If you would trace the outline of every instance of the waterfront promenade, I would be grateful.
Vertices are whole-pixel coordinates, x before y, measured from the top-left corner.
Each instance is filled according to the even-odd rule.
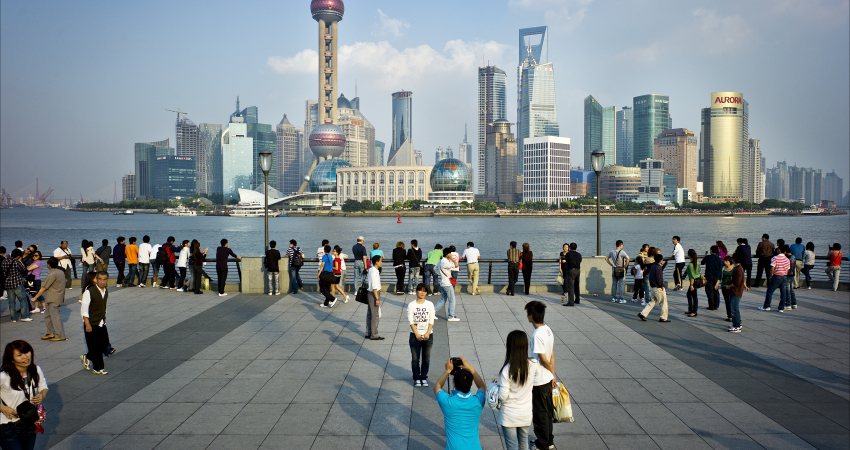
[[[227,296],[179,294],[158,289],[110,288],[109,326],[111,339],[118,352],[106,361],[107,376],[99,377],[82,370],[78,358],[82,348],[78,304],[74,301],[61,310],[70,340],[56,344],[38,340],[44,329],[38,314],[32,324],[2,322],[2,344],[21,337],[36,347],[36,360],[49,379],[47,434],[39,436],[37,448],[77,449],[90,448],[140,449],[145,448],[284,448],[385,449],[444,448],[443,418],[429,388],[414,388],[410,380],[408,329],[402,307],[414,296],[386,295],[380,329],[387,341],[364,341],[365,306],[352,301],[329,310],[318,307],[318,293],[281,296],[231,294]],[[607,303],[607,298],[586,296],[577,308],[560,307],[557,294],[508,297],[498,294],[458,295],[458,323],[436,322],[430,379],[435,382],[448,355],[463,355],[479,367],[486,381],[494,377],[504,357],[504,337],[513,329],[531,330],[522,307],[531,298],[548,304],[547,322],[555,332],[558,375],[572,393],[575,422],[554,425],[558,448],[689,448],[805,448],[844,449],[850,445],[850,304],[847,291],[797,290],[800,309],[784,313],[756,311],[765,290],[755,288],[742,302],[744,333],[729,334],[721,314],[702,310],[697,318],[686,319],[684,292],[670,292],[672,323],[640,322],[637,306]],[[492,411],[485,407],[481,421],[481,437],[484,448],[503,448]]]

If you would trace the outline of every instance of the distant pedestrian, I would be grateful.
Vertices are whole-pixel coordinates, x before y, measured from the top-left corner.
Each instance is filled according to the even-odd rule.
[[[3,296],[0,296],[0,300],[7,300],[8,298],[5,288],[5,273],[3,269],[3,261],[7,258],[5,246],[0,246],[0,293]]]
[[[304,253],[297,244],[296,240],[293,239],[289,241],[289,247],[287,248],[286,255],[288,259],[288,264],[289,286],[291,294],[297,294],[299,289],[303,289],[303,283],[300,276],[300,270],[304,262]],[[355,282],[357,281],[357,277],[355,277]]]
[[[237,261],[241,261],[241,258],[234,253],[229,247],[229,243],[227,239],[221,239],[220,244],[216,251],[216,270],[217,274],[218,296],[226,296],[225,288],[228,272],[228,259],[233,257]]]
[[[201,249],[201,245],[199,241],[193,239],[191,253],[192,251],[192,278],[193,284],[192,289],[194,293],[199,295],[203,293],[201,289],[203,275],[204,273],[203,267],[206,260],[206,256],[208,252],[208,248]]]
[[[794,277],[793,288],[796,289],[800,287],[800,276],[802,269],[804,265],[803,263],[805,248],[803,241],[801,237],[796,237],[795,242],[789,246],[790,251],[794,257],[795,262],[794,271]]]
[[[704,287],[708,305],[708,310],[717,310],[719,307],[719,295],[720,281],[722,274],[723,265],[722,260],[719,255],[720,248],[716,245],[710,247],[710,253],[703,258],[701,263],[705,268],[704,277],[706,281]]]
[[[341,248],[339,245],[335,245],[332,250],[333,262],[333,266],[332,264],[334,278],[331,287],[331,293],[335,299],[338,295],[342,297],[344,303],[348,303],[349,299],[343,288],[344,284],[345,263]]]
[[[152,247],[150,243],[150,236],[144,235],[142,239],[142,243],[139,247],[138,259],[139,261],[139,282],[138,286],[144,288],[146,285],[150,269],[151,255]]]
[[[129,237],[128,244],[125,248],[126,263],[128,268],[128,272],[124,284],[127,286],[135,286],[139,283],[134,283],[138,274],[138,257],[139,249],[136,243],[138,238],[134,237]]]
[[[163,289],[175,289],[177,273],[175,267],[177,258],[175,253],[180,251],[174,244],[176,240],[174,236],[169,236],[164,244],[160,248],[157,258],[163,268],[164,273],[160,287]]]
[[[606,262],[612,267],[612,294],[611,301],[615,303],[626,303],[625,292],[625,275],[630,259],[628,255],[624,250],[624,244],[622,240],[615,241],[615,248],[610,252],[606,258]]]
[[[0,367],[0,421],[0,448],[12,450],[25,449],[30,450],[36,447],[37,428],[43,432],[43,428],[33,422],[25,422],[26,418],[18,416],[21,406],[26,402],[30,403],[30,407],[37,407],[42,405],[49,391],[47,381],[42,369],[35,364],[34,349],[28,342],[21,340],[13,340],[6,345],[2,358],[2,367]]]
[[[577,250],[577,244],[573,242],[569,244],[569,252],[566,257],[567,281],[566,279],[568,300],[565,306],[572,306],[576,304],[580,304],[579,280],[581,271],[582,255]]]
[[[434,249],[428,252],[425,264],[425,269],[424,282],[428,289],[429,295],[438,295],[439,291],[439,283],[440,275],[437,266],[438,266],[443,255],[443,246],[439,243],[435,245]]]
[[[338,294],[344,297],[344,303],[348,303],[349,299],[346,288],[347,270],[347,259],[350,257],[346,254],[345,254],[341,246],[335,245],[334,247],[337,253],[338,257],[340,261],[340,282],[336,286],[336,290]]]
[[[364,245],[365,239],[363,236],[358,236],[355,244],[352,248],[352,252],[354,260],[354,286],[355,296],[361,286],[365,282],[366,270],[370,264],[367,250]]]
[[[405,245],[403,241],[398,241],[395,248],[393,249],[392,256],[393,267],[395,272],[396,277],[395,294],[400,295],[405,294],[406,254]]]
[[[2,261],[5,278],[5,283],[4,288],[6,289],[11,322],[16,322],[19,320],[23,322],[31,322],[29,301],[25,289],[25,280],[27,272],[21,260],[23,255],[22,251],[16,248],[10,255]]]
[[[843,255],[841,251],[841,246],[839,243],[835,243],[830,247],[830,251],[827,255],[828,260],[827,264],[826,273],[832,283],[832,290],[837,292],[839,285],[839,277]]]
[[[498,395],[500,406],[496,412],[496,421],[500,428],[507,450],[528,450],[528,433],[533,417],[533,392],[534,382],[539,365],[536,360],[529,358],[529,344],[527,334],[521,330],[512,330],[506,338],[506,353],[503,365],[499,372],[498,381],[499,386]]]
[[[119,236],[117,239],[116,244],[113,248],[112,260],[116,267],[117,272],[116,287],[122,287],[124,282],[125,276],[124,272],[126,263],[126,250],[125,237]]]
[[[317,278],[321,294],[325,297],[321,307],[325,308],[332,307],[336,304],[336,299],[332,294],[331,287],[334,281],[333,267],[334,263],[334,258],[332,255],[332,248],[329,244],[324,247],[324,254],[320,260],[317,274]]]
[[[276,240],[271,240],[265,254],[265,267],[267,271],[268,287],[268,295],[280,295],[280,272],[279,263],[281,259],[281,254],[276,248]]]
[[[781,248],[783,252],[789,261],[789,270],[782,288],[785,293],[785,305],[780,305],[779,310],[783,310],[786,308],[793,310],[797,309],[797,303],[794,285],[795,279],[797,276],[797,261],[789,245],[786,245]]]
[[[409,266],[408,275],[408,294],[412,294],[415,293],[415,289],[418,285],[423,283],[422,276],[422,264],[423,256],[422,249],[418,247],[418,241],[414,239],[410,241],[410,247],[407,251],[407,256],[406,256]],[[426,295],[427,293],[427,286],[426,288]]]
[[[761,310],[770,312],[773,293],[779,288],[780,293],[780,305],[784,306],[786,299],[785,297],[786,293],[783,287],[786,276],[790,269],[790,262],[781,250],[776,248],[767,268],[768,272],[768,278],[767,287],[765,295],[765,300]],[[757,277],[756,284],[760,283]]]
[[[321,245],[317,250],[317,259],[321,259],[325,254],[324,248],[331,243],[328,239],[323,239],[321,243]]]
[[[188,292],[187,273],[189,268],[190,246],[190,240],[183,240],[177,254],[175,266],[178,271],[177,292]]]
[[[98,375],[105,375],[109,373],[105,370],[103,357],[108,351],[108,333],[106,325],[108,294],[107,286],[108,276],[105,272],[98,272],[95,278],[95,285],[89,286],[82,296],[81,314],[84,324],[85,338],[88,352],[82,359],[84,368]]]
[[[44,314],[46,311],[46,307],[44,299],[41,295],[37,295],[42,283],[41,276],[44,264],[41,251],[35,250],[32,255],[32,259],[27,266],[27,275],[25,281],[25,290],[29,295],[34,307],[30,312],[33,313],[40,313]]]
[[[95,253],[93,247],[93,243],[87,239],[83,239],[81,243],[80,253],[81,261],[81,268],[83,274],[88,273],[90,271],[95,270],[96,266],[95,261]]]
[[[151,248],[150,255],[151,267],[151,271],[152,287],[157,287],[159,281],[159,270],[163,262],[159,260],[159,251],[163,245],[159,244],[154,244]]]
[[[59,307],[64,304],[65,293],[64,282],[64,274],[58,267],[58,260],[52,257],[47,260],[48,275],[44,282],[36,294],[35,299],[44,295],[46,306],[46,311],[44,319],[47,333],[42,338],[42,340],[59,341],[65,341],[66,337],[62,321],[60,316]]]
[[[686,264],[685,252],[683,247],[681,244],[681,238],[678,236],[673,236],[671,240],[673,245],[673,249],[672,254],[675,265],[673,275],[675,287],[674,290],[681,290],[683,286],[683,270]]]
[[[635,302],[640,298],[641,305],[645,306],[644,272],[646,269],[646,265],[645,261],[648,256],[649,244],[643,244],[637,256],[631,269],[631,273],[634,281],[633,286],[633,290],[632,301]]]
[[[534,433],[536,437],[535,443],[536,449],[545,450],[554,445],[553,427],[554,417],[554,409],[552,397],[552,391],[556,385],[555,374],[557,373],[555,356],[554,335],[550,327],[545,324],[545,313],[546,305],[538,301],[530,301],[525,306],[527,318],[534,328],[529,349],[530,357],[537,361],[539,365],[533,378],[532,401],[533,423]]]
[[[569,252],[569,243],[564,243],[562,247],[562,251],[559,253],[559,257],[558,261],[559,265],[559,274],[561,277],[562,283],[562,287],[561,304],[565,305],[567,302],[567,285],[569,277],[568,274],[569,271],[567,267],[567,263],[566,259]]]
[[[811,289],[812,284],[811,281],[811,269],[814,267],[816,258],[815,249],[813,242],[807,242],[804,253],[803,260],[803,267],[801,271],[805,276],[805,281],[807,289]]]
[[[95,271],[99,272],[103,271],[107,273],[109,264],[112,254],[112,249],[109,243],[108,239],[102,239],[102,244],[95,252],[98,257],[96,261],[95,267]],[[61,261],[60,263],[60,269],[61,267]]]
[[[742,331],[742,324],[740,312],[740,301],[744,291],[749,289],[745,283],[744,272],[739,260],[735,260],[732,271],[731,282],[724,287],[730,291],[730,309],[732,317],[732,325],[728,330],[729,332],[738,333]],[[729,260],[734,258],[727,257],[725,261],[727,268],[733,263]]]
[[[687,254],[690,260],[686,269],[686,276],[689,281],[689,283],[686,295],[688,303],[688,310],[686,314],[689,317],[696,317],[698,314],[698,290],[702,283],[702,276],[700,272],[700,267],[697,254],[694,249],[689,249]]]
[[[480,251],[475,247],[473,242],[469,241],[461,257],[462,260],[466,261],[469,286],[468,287],[468,292],[472,295],[480,295],[480,291],[478,287],[479,281],[480,267],[479,263],[480,255]]]
[[[758,258],[756,275],[754,287],[761,287],[762,273],[764,272],[766,280],[769,284],[770,272],[770,266],[775,250],[775,245],[771,242],[768,234],[763,234],[762,239],[757,246],[756,251],[756,255]]]
[[[724,258],[723,263],[724,265],[721,273],[721,277],[720,281],[721,285],[721,291],[724,301],[726,313],[726,317],[725,321],[730,322],[732,321],[731,305],[731,291],[728,286],[732,284],[732,278],[736,255],[727,255],[727,258]]]
[[[530,248],[530,244],[526,242],[522,244],[522,251],[520,255],[521,266],[521,271],[523,276],[524,286],[524,294],[528,296],[530,292],[531,278],[533,267],[533,253]]]
[[[439,263],[439,271],[440,275],[439,284],[440,292],[441,296],[435,305],[435,310],[440,311],[445,303],[446,307],[446,320],[452,322],[459,321],[455,314],[456,301],[455,296],[454,287],[451,283],[451,272],[454,267],[454,264],[449,256],[451,252],[449,248],[443,248],[443,257]]]
[[[752,250],[746,238],[737,238],[737,246],[732,257],[741,264],[742,269],[746,274],[746,285],[749,287],[752,281]]]
[[[718,255],[722,261],[729,253],[728,249],[722,240],[718,240],[717,239],[716,244],[718,248]]]
[[[435,319],[435,308],[433,303],[427,299],[427,289],[423,282],[416,285],[416,299],[407,305],[407,317],[411,332],[409,338],[409,345],[411,353],[411,359],[412,375],[414,386],[421,387],[427,387],[430,362],[430,354],[433,343],[433,336],[432,332]]]
[[[506,295],[513,296],[515,295],[515,287],[518,278],[520,258],[520,252],[517,248],[517,242],[512,240],[506,253],[507,257],[508,271],[508,286],[506,291]]]
[[[382,249],[380,249],[380,243],[376,242],[372,244],[372,249],[370,252],[370,258],[376,256],[381,256],[382,260],[384,257],[384,253]]]
[[[60,268],[64,271],[66,283],[65,284],[66,289],[71,289],[72,271],[72,259],[73,257],[71,253],[68,249],[68,240],[61,240],[59,247],[54,250],[53,254],[59,261]]]
[[[661,264],[663,257],[660,253],[649,252],[648,268],[646,274],[646,281],[650,287],[650,300],[638,316],[642,321],[646,320],[652,310],[656,305],[660,305],[661,309],[661,314],[659,322],[665,323],[669,322],[668,315],[668,304],[665,283],[663,275],[663,268]]]
[[[377,255],[371,258],[371,265],[367,277],[369,293],[369,302],[367,310],[367,319],[366,317],[367,327],[365,338],[372,340],[384,340],[385,338],[379,335],[379,322],[381,314],[381,291],[382,289],[380,275],[380,268],[382,264],[382,258]]]

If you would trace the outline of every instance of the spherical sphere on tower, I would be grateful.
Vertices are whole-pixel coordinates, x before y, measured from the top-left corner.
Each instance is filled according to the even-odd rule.
[[[330,124],[321,124],[314,128],[309,137],[309,142],[310,148],[314,155],[320,158],[337,157],[341,155],[344,151],[346,143],[346,138],[342,129],[336,125]]]
[[[342,20],[344,13],[344,4],[342,0],[311,0],[311,13],[314,20],[323,20],[326,22],[336,22]]]
[[[430,184],[433,191],[438,192],[468,192],[470,189],[472,178],[470,169],[468,165],[454,158],[448,158],[437,162],[433,168],[430,177]]]
[[[337,188],[337,168],[351,167],[350,162],[340,159],[328,159],[318,164],[315,168],[309,181],[310,192],[336,192]]]

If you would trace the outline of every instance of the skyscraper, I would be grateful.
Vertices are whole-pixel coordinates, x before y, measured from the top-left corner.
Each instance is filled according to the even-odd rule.
[[[584,101],[584,168],[587,169],[591,168],[591,153],[602,149],[602,145],[603,107],[592,95],[588,95]]]
[[[278,189],[283,193],[288,195],[297,191],[301,181],[300,171],[301,165],[301,158],[302,135],[299,129],[292,125],[288,119],[286,113],[276,127],[277,143],[277,153],[274,158],[279,160],[278,168],[278,172],[276,173]]]
[[[602,107],[602,150],[605,154],[605,165],[612,165],[616,164],[617,158],[617,153],[616,136],[617,132],[616,127],[616,106]]]
[[[169,139],[146,143],[136,143],[134,146],[134,161],[136,178],[135,189],[135,199],[150,199],[154,198],[155,171],[154,164],[157,157],[174,155],[174,149],[169,146]]]
[[[697,153],[698,149],[697,140],[694,132],[683,128],[662,131],[654,140],[654,151],[655,159],[662,161],[665,173],[675,176],[677,188],[686,188],[690,192],[696,192],[697,184]]]
[[[359,109],[359,98],[357,97],[350,101],[341,93],[338,102],[338,120],[337,124],[341,127],[346,137],[346,143],[345,150],[341,157],[347,161],[353,166],[357,167],[368,166],[370,155],[373,150],[375,139],[375,128],[362,113]]]
[[[389,156],[387,165],[395,165],[396,155],[404,146],[411,147],[405,151],[412,151],[413,140],[412,139],[412,92],[408,91],[400,91],[392,94],[392,136]]]
[[[770,199],[785,200],[790,200],[790,186],[789,167],[785,161],[777,161],[775,168],[766,169],[765,191],[765,197]]]
[[[485,199],[501,203],[512,204],[516,202],[517,179],[517,173],[516,169],[517,159],[516,139],[510,129],[511,125],[506,119],[496,119],[490,127],[486,139],[487,144],[485,166],[486,179],[485,190]]]
[[[309,173],[309,170],[314,158],[310,147],[308,138],[315,126],[319,124],[318,113],[318,103],[312,100],[305,100],[305,120],[303,132],[302,147],[302,151],[300,160],[301,166],[299,177],[302,181]]]
[[[238,188],[251,189],[253,184],[253,139],[248,136],[247,126],[242,117],[232,117],[227,129],[222,134],[221,138],[222,160],[222,189],[223,199],[225,203],[238,199]]]
[[[834,170],[823,176],[821,199],[832,201],[839,205],[842,203],[843,191],[843,179],[837,175]]]
[[[634,162],[653,157],[653,143],[658,134],[667,129],[672,129],[672,120],[669,113],[669,97],[665,95],[658,95],[650,94],[633,98],[633,154],[632,161]]]
[[[222,192],[222,188],[221,171],[222,173],[221,145],[222,125],[216,124],[201,123],[199,126],[199,142],[197,167],[198,189],[199,194],[203,194],[211,196],[220,202],[219,197]]]
[[[790,190],[789,197],[791,201],[796,201],[801,202],[807,205],[815,205],[820,204],[821,199],[822,179],[822,170],[804,167],[791,166],[789,169],[789,184]]]
[[[444,147],[437,147],[435,154],[435,163],[450,158],[454,158],[454,153],[451,147],[442,148]]]
[[[199,141],[199,127],[190,120],[184,114],[180,113],[177,118],[175,126],[176,132],[176,156],[186,156],[194,158],[197,157]]]
[[[370,159],[369,167],[370,165],[371,167],[384,165],[384,160],[385,142],[376,140],[372,155]]]
[[[616,112],[616,164],[628,167],[634,166],[633,151],[633,111],[631,107],[623,105],[622,109]]]
[[[756,139],[750,138],[746,157],[747,161],[745,165],[746,172],[743,179],[744,191],[744,200],[757,204],[759,204],[765,199],[765,174],[763,164],[763,158],[760,146],[760,140]]]
[[[519,29],[519,48],[517,78],[517,124],[518,174],[523,175],[523,140],[527,137],[550,136],[558,136],[559,132],[555,104],[554,70],[552,63],[544,63],[544,47],[549,42],[546,40],[547,26]]]
[[[523,154],[525,171],[523,177],[522,202],[544,202],[548,204],[559,204],[570,196],[570,139],[565,137],[542,136],[525,138]]]
[[[506,118],[506,75],[504,71],[494,66],[487,66],[478,68],[478,138],[477,171],[477,176],[475,186],[475,193],[486,194],[487,167],[486,154],[489,145],[487,140],[489,133],[489,129],[496,120]]]
[[[748,120],[748,105],[741,92],[712,92],[710,98],[711,107],[702,109],[702,118],[703,126],[700,152],[702,156],[703,174],[702,178],[705,197],[721,200],[744,199],[744,178],[749,172],[747,155],[749,151]]]
[[[135,200],[135,185],[136,181],[135,174],[127,174],[122,177],[122,200]]]
[[[264,180],[264,176],[259,164],[259,152],[269,152],[276,156],[277,152],[277,136],[270,124],[256,123],[247,122],[247,136],[252,139],[253,147],[252,155],[253,173],[253,186],[261,186]],[[274,175],[279,172],[280,159],[272,157],[272,168],[269,173],[269,185],[274,188],[280,190],[280,186],[277,184],[278,178]]]
[[[153,162],[154,183],[152,187],[152,197],[164,201],[179,198],[186,198],[194,196],[196,191],[196,164],[193,157],[185,156],[180,156],[169,155],[165,156],[157,156]]]
[[[467,125],[465,123],[464,130],[464,138],[462,142],[458,145],[457,159],[466,164],[471,168],[473,163],[472,145],[468,141]]]

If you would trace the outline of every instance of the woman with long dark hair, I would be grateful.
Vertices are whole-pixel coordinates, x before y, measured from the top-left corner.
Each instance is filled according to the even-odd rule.
[[[499,424],[507,450],[528,450],[528,430],[532,422],[532,396],[533,382],[537,364],[535,360],[528,357],[528,351],[529,347],[527,334],[520,330],[514,330],[507,335],[505,361],[499,376],[499,398],[501,405],[497,412],[497,423]]]
[[[397,281],[394,293],[397,295],[401,295],[405,294],[404,284],[406,269],[405,261],[406,259],[406,253],[404,241],[398,241],[395,248],[393,249],[392,254],[393,265],[395,272]]]
[[[19,417],[17,407],[27,401],[33,406],[28,409],[36,408],[43,402],[48,392],[47,382],[41,368],[34,364],[34,350],[30,344],[22,340],[15,340],[6,345],[2,359],[2,367],[0,371],[0,423],[0,448],[7,449],[14,449],[31,450],[35,447],[36,435],[36,421],[31,421],[29,417]]]
[[[195,294],[202,294],[201,286],[203,274],[203,267],[208,250],[206,248],[202,251],[200,246],[200,242],[196,240],[193,240],[191,245],[192,263],[192,289]]]
[[[520,255],[520,261],[522,266],[521,270],[524,283],[524,294],[529,296],[532,270],[533,266],[533,253],[530,249],[530,244],[527,242],[522,244],[522,251]]]
[[[698,290],[702,283],[698,280],[701,280],[700,267],[696,251],[693,249],[689,249],[687,253],[690,260],[686,269],[686,276],[689,281],[689,286],[687,291],[688,309],[687,316],[692,317],[696,317],[698,308]]]

